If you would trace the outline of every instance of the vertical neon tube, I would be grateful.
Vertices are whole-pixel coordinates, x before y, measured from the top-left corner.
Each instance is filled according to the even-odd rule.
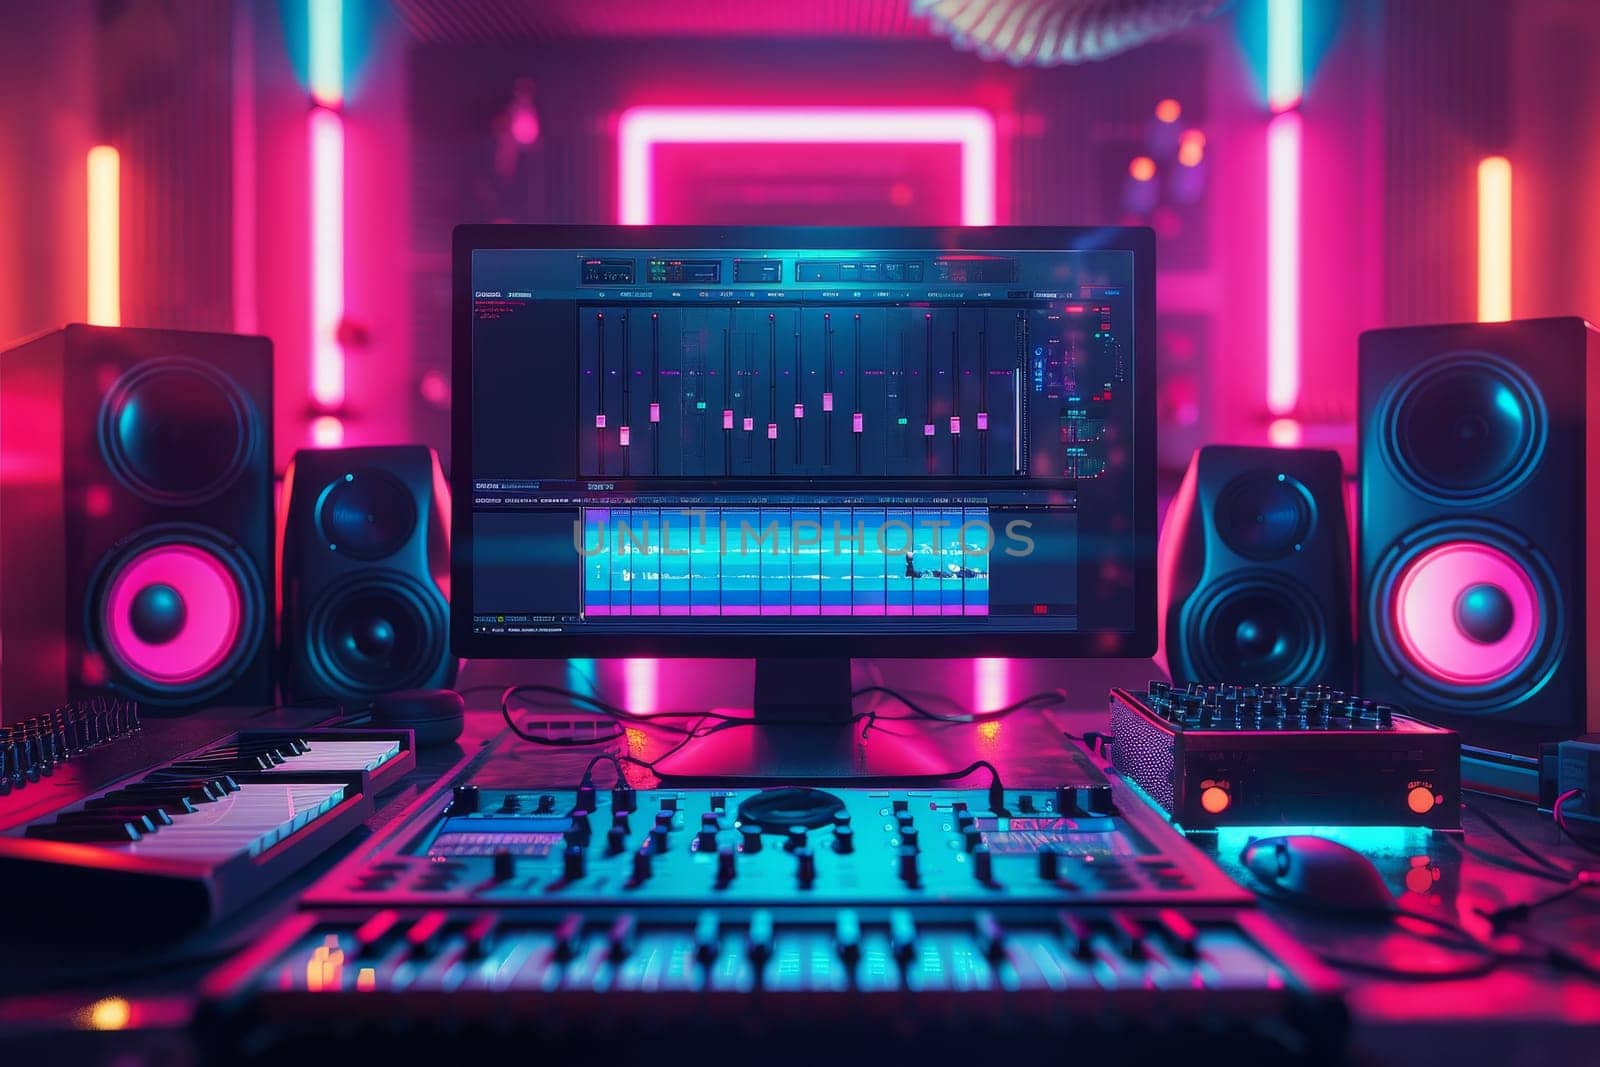
[[[88,236],[87,321],[92,325],[117,326],[121,325],[120,308],[120,157],[117,149],[106,144],[90,148],[87,158],[87,232]]]
[[[1011,701],[1010,672],[1010,660],[1006,658],[976,658],[973,662],[973,712],[980,713],[994,711],[1007,705]]]
[[[1483,159],[1478,166],[1478,296],[1477,319],[1481,322],[1501,322],[1512,318],[1512,169],[1510,161],[1501,155]]]
[[[327,107],[337,107],[343,100],[343,79],[342,0],[308,0],[309,51],[308,78],[310,92],[314,103]]]
[[[341,406],[345,396],[345,365],[338,333],[343,314],[344,290],[344,140],[342,120],[338,113],[321,107],[312,109],[309,118],[311,180],[312,322],[310,392],[315,406],[329,410]]]
[[[1268,272],[1267,405],[1272,415],[1287,415],[1296,408],[1300,389],[1300,219],[1301,115],[1295,110],[1274,116],[1267,130],[1268,180]]]
[[[1304,72],[1302,42],[1302,0],[1268,0],[1267,19],[1268,46],[1267,51],[1267,91],[1269,108],[1275,113],[1285,111],[1298,105],[1303,94]]]
[[[624,708],[631,713],[642,714],[653,714],[660,710],[660,693],[659,660],[646,658],[631,658],[624,661]]]

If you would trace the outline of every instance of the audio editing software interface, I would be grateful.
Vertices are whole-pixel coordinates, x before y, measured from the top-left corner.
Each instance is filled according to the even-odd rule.
[[[473,630],[481,634],[702,632],[1124,631],[1133,629],[1133,253],[1122,251],[684,249],[475,250],[472,261]]]

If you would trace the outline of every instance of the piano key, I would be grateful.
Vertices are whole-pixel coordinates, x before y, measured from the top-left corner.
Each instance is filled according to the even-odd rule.
[[[162,828],[157,834],[121,847],[134,854],[219,862],[237,855],[256,855],[298,830],[343,800],[346,787],[336,783],[281,783],[252,781],[241,784],[237,792],[208,805],[196,813],[175,818],[172,826]]]
[[[140,841],[142,836],[137,828],[130,822],[110,823],[102,824],[91,823],[83,824],[66,824],[52,823],[31,825],[25,830],[26,836],[48,840],[84,843],[105,843],[109,845],[125,845],[129,847]]]
[[[271,768],[271,772],[284,774],[314,770],[372,771],[400,754],[400,742],[392,740],[367,741],[355,740],[313,740],[308,743],[308,751],[285,761],[282,765]]]

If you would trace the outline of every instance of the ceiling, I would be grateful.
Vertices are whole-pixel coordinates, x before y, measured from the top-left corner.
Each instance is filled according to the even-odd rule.
[[[535,42],[594,37],[839,37],[889,39],[925,39],[932,36],[925,19],[910,14],[911,0],[390,0],[400,20],[420,42],[435,44],[494,42]]]

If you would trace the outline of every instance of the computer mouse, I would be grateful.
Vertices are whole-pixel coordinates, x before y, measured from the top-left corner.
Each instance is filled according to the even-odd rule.
[[[457,691],[446,689],[420,689],[390,692],[377,697],[372,706],[372,725],[412,729],[417,747],[430,747],[451,743],[461,734],[464,723],[464,699]]]
[[[1353,849],[1330,839],[1307,835],[1290,835],[1252,840],[1241,853],[1241,862],[1265,885],[1279,893],[1333,910],[1368,912],[1387,912],[1395,909],[1395,900],[1377,869],[1369,859]]]

